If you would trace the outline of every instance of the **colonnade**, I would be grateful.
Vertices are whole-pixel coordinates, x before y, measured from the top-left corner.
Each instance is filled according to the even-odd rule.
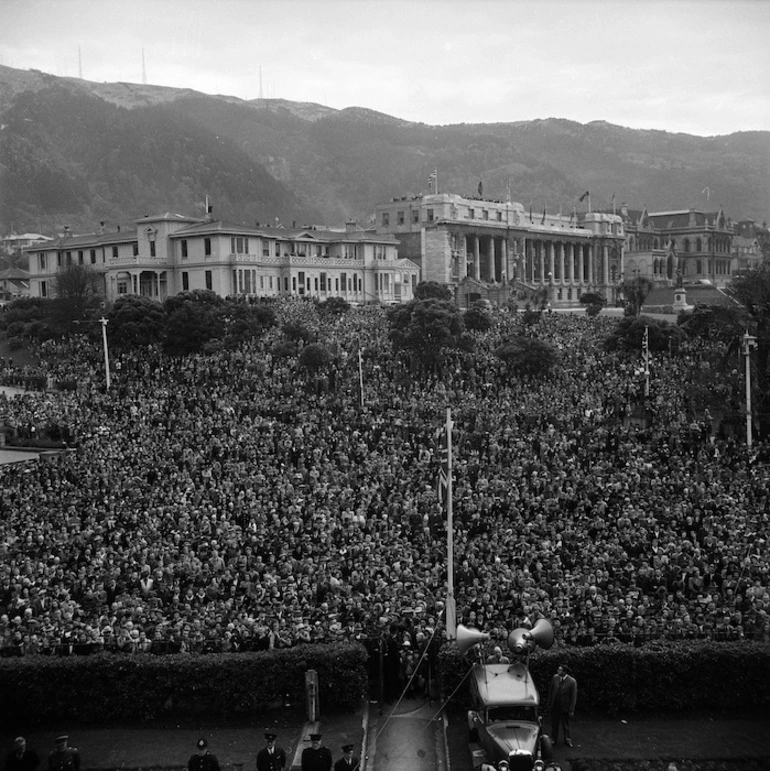
[[[465,233],[459,235],[457,253],[458,257],[456,274],[459,281],[467,276],[482,281],[504,283],[509,280],[516,279],[528,284],[548,284],[598,286],[616,282],[617,278],[611,275],[610,264],[610,244],[585,239],[559,240],[545,236],[524,235],[510,239],[505,236]]]

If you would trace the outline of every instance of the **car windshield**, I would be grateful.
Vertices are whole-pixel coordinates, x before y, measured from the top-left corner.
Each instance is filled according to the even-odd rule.
[[[534,707],[517,705],[508,705],[504,706],[493,707],[488,709],[488,721],[492,722],[509,721],[513,720],[518,721],[537,721],[537,713]]]

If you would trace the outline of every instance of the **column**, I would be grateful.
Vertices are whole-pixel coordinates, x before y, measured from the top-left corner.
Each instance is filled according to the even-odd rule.
[[[557,267],[557,276],[559,280],[563,283],[565,283],[565,256],[564,243],[560,241],[557,245],[558,254]]]
[[[581,284],[585,283],[585,263],[584,246],[581,242],[577,245],[578,253],[578,269],[579,283]]]
[[[593,244],[588,243],[586,247],[588,254],[588,283],[593,285],[595,281],[595,272],[594,253]]]
[[[606,286],[610,284],[609,263],[609,248],[607,244],[603,244],[601,248],[602,248],[603,263],[603,282]]]
[[[550,277],[546,277],[552,281],[555,277],[555,245],[553,241],[547,241],[548,259],[548,272],[550,273]]]
[[[458,236],[459,265],[458,266],[458,280],[462,281],[467,275],[467,239],[464,233]]]
[[[501,240],[501,275],[500,280],[504,282],[511,281],[512,273],[509,263],[508,254],[508,244],[507,237],[504,236]]]
[[[474,277],[476,280],[480,280],[480,253],[479,236],[474,234],[473,236],[474,242]]]
[[[490,236],[488,240],[489,242],[489,246],[487,258],[488,269],[487,276],[488,281],[496,281],[496,245],[494,236]]]
[[[570,241],[565,245],[566,253],[566,268],[565,279],[570,283],[574,283],[574,246]]]

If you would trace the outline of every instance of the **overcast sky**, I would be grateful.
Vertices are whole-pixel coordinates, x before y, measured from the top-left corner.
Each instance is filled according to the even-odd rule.
[[[87,80],[143,82],[142,49],[148,83],[193,89],[250,99],[262,96],[321,103],[336,108],[358,106],[429,124],[506,122],[556,117],[580,121],[604,120],[623,126],[710,135],[746,130],[770,130],[770,0],[207,0],[1,0],[0,64],[21,69],[34,68],[57,75],[82,76]]]

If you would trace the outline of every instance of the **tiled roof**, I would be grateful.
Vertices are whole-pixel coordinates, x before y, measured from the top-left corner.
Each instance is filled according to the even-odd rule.
[[[0,272],[0,280],[17,280],[26,281],[29,277],[29,272],[16,267],[11,267]]]

